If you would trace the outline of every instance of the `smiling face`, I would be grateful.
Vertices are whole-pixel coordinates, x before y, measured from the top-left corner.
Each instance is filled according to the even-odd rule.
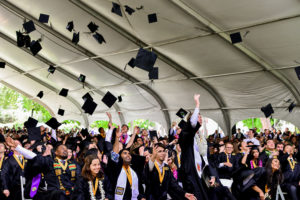
[[[59,158],[64,160],[67,159],[68,155],[68,151],[66,146],[65,145],[61,145],[58,147],[57,148],[55,152],[55,155]]]
[[[123,159],[124,164],[125,164],[129,165],[131,162],[132,158],[129,151],[128,150],[124,150],[121,154],[121,158]]]
[[[93,176],[96,176],[99,172],[101,168],[100,161],[99,159],[93,159],[90,165],[90,170]]]

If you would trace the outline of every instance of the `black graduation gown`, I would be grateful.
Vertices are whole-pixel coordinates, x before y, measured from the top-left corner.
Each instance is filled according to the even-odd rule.
[[[78,180],[76,182],[75,189],[74,187],[74,192],[72,193],[71,200],[87,200],[91,199],[89,185],[88,180],[84,179],[83,177],[79,176]],[[97,200],[100,199],[101,199],[100,185],[98,183],[98,188],[95,196]],[[93,182],[94,185],[95,183],[96,178]],[[103,185],[103,189],[104,189],[104,185]],[[102,183],[103,184],[103,181]]]
[[[106,172],[107,180],[109,187],[105,187],[107,188],[106,195],[108,199],[114,199],[115,191],[119,175],[120,175],[123,165],[123,161],[120,155],[119,160],[117,163],[112,160],[110,156],[109,155],[107,168]],[[134,155],[132,155],[132,162],[131,160],[132,165],[130,166],[136,173],[138,177],[139,181],[139,192],[138,199],[145,198],[144,191],[142,184],[142,178],[141,174],[142,174],[144,169],[145,157],[138,156]],[[127,180],[125,191],[123,198],[123,200],[131,200],[132,193],[129,181]]]
[[[22,170],[18,163],[13,156],[11,156],[4,161],[1,172],[2,190],[8,189],[10,192],[9,200],[10,199],[21,199],[21,191],[20,176],[24,176],[24,170]],[[25,165],[26,167],[26,163],[25,161]]]
[[[146,187],[146,196],[147,200],[166,200],[167,198],[167,194],[169,194],[172,198],[173,199],[185,199],[184,194],[185,196],[185,193],[181,187],[178,184],[175,178],[174,177],[172,172],[168,165],[164,164],[165,172],[164,178],[162,184],[160,184],[159,176],[159,172],[157,170],[155,166],[154,166],[152,171],[150,172],[149,168],[149,164],[148,163],[145,167]]]
[[[4,163],[6,159],[6,157],[4,157],[2,164],[2,166],[0,166],[0,190],[2,191],[2,186],[1,173],[3,166]],[[2,192],[1,191],[0,193],[0,199],[5,199],[6,198]]]
[[[219,166],[217,169],[219,177],[219,178],[224,179],[231,179],[234,171],[238,169],[238,165],[237,160],[238,162],[236,155],[232,154],[231,155],[229,159],[229,160],[232,165],[232,167],[224,166],[219,168]],[[221,152],[218,156],[218,165],[221,163],[227,162],[227,157],[225,153],[223,152]]]
[[[49,156],[43,157],[45,156],[38,155],[28,162],[30,162],[31,169],[25,169],[31,171],[32,178],[33,177],[40,173],[43,173],[45,182],[47,183],[47,190],[46,192],[42,191],[38,191],[36,197],[35,195],[35,199],[45,199],[49,200],[54,199],[52,200],[57,200],[57,196],[61,199],[65,199],[64,191],[60,190],[60,184],[57,176],[56,175],[54,167],[54,159]],[[61,179],[61,182],[64,188],[71,192],[73,191],[76,181],[81,172],[81,171],[80,167],[71,161],[67,161],[71,164],[75,164],[76,165],[75,176],[76,177],[72,178],[70,170],[68,166],[64,174],[62,169]]]
[[[190,122],[191,121],[188,121],[179,136],[179,144],[181,148],[181,166],[178,171],[180,179],[181,179],[183,184],[183,188],[186,192],[194,194],[197,199],[208,199],[206,187],[203,184],[202,179],[199,177],[195,167],[194,150],[194,137],[196,133],[199,129],[200,125],[197,121],[197,124],[195,128],[193,128]],[[204,162],[203,160],[202,165]]]

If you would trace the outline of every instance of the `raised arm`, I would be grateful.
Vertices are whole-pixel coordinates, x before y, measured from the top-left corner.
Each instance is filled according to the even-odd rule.
[[[198,120],[198,116],[200,111],[200,94],[195,94],[194,97],[195,105],[195,109],[190,119],[191,124],[193,128],[195,128],[197,124]]]
[[[6,140],[7,145],[14,148],[27,159],[32,159],[38,155],[33,152],[24,148],[20,145],[14,140],[10,137],[7,137]]]
[[[121,134],[120,129],[118,126],[116,133],[115,141],[113,147],[113,152],[117,153],[118,154],[120,150],[119,147],[119,142],[122,132]]]
[[[133,143],[137,134],[137,130],[138,130],[136,126],[135,125],[134,130],[132,136],[131,136],[129,141],[127,145],[126,144],[126,148],[132,147],[131,146]]]

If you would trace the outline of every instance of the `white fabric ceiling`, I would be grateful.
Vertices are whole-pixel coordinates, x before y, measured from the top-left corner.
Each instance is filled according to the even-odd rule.
[[[216,121],[227,134],[237,121],[251,117],[263,117],[260,107],[272,102],[275,112],[273,117],[286,120],[300,127],[299,108],[295,108],[291,114],[284,109],[289,105],[284,100],[291,99],[300,104],[300,83],[293,68],[300,62],[300,28],[300,2],[296,0],[254,0],[250,1],[232,0],[130,0],[6,0],[1,0],[0,5],[0,59],[7,62],[7,67],[0,72],[1,82],[18,90],[33,98],[42,89],[46,95],[39,101],[46,106],[59,120],[70,119],[78,120],[87,126],[93,121],[106,119],[105,112],[112,111],[116,123],[125,123],[141,118],[156,121],[168,127],[171,121],[178,120],[175,114],[180,107],[191,110],[194,108],[193,93],[201,93],[201,114]],[[135,57],[140,47],[151,49],[159,56],[155,66],[159,67],[159,80],[150,83],[146,72],[137,68],[128,67],[124,72],[124,67],[131,57]],[[32,39],[39,39],[43,34],[42,49],[37,56],[32,56],[29,50],[16,47],[16,31],[21,29],[24,19],[34,21],[37,30],[29,34]],[[92,116],[84,114],[81,108],[83,101],[81,97],[91,89],[98,108]],[[117,96],[123,94],[123,102],[115,104],[110,110],[100,100],[108,90]],[[106,43],[99,45],[88,32],[87,24],[92,21],[99,25],[99,32],[104,36]],[[111,12],[112,1],[123,6],[127,5],[137,10],[129,16],[122,7],[123,18]],[[75,28],[81,35],[79,44],[75,45],[71,43],[72,33],[66,30],[66,25],[73,19]],[[240,31],[244,42],[232,46],[228,34]],[[37,21],[40,13],[49,14],[51,24],[42,24]],[[149,24],[146,15],[157,12],[158,22]],[[61,88],[71,89],[67,99],[57,95]],[[85,88],[76,80],[81,73],[87,76]],[[58,67],[55,73],[48,76],[47,68],[51,64]],[[63,117],[56,114],[59,106],[67,111]]]

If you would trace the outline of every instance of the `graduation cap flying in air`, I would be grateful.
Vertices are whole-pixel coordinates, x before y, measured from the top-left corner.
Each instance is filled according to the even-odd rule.
[[[142,48],[140,48],[135,59],[134,65],[139,68],[144,70],[150,72],[153,70],[153,67],[156,61],[157,57],[157,55],[155,53]]]
[[[49,121],[46,122],[46,126],[47,125],[53,129],[55,130],[58,129],[59,126],[61,126],[61,123],[58,122],[56,118],[52,117]]]
[[[273,108],[271,104],[269,104],[263,107],[261,107],[261,110],[264,114],[266,118],[267,118],[273,114],[274,112]]]

